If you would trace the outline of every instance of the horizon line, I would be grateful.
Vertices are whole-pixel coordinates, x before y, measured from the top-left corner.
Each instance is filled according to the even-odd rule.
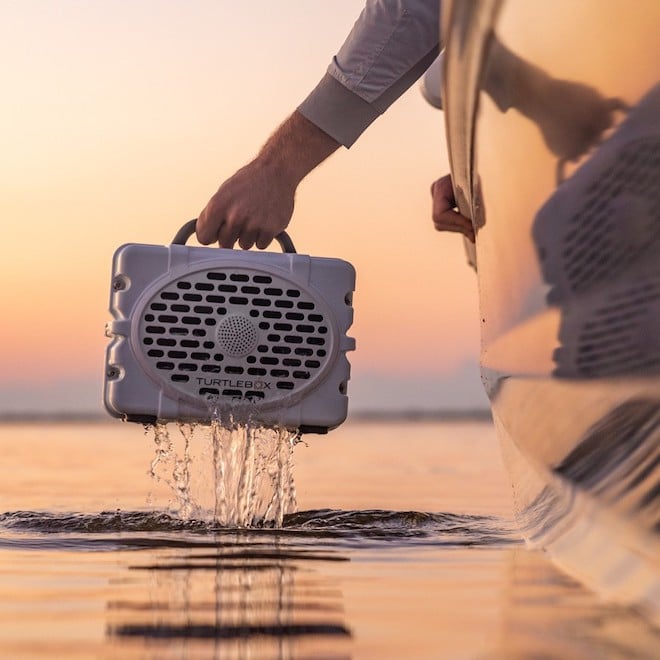
[[[492,414],[490,408],[449,408],[429,409],[403,408],[399,410],[392,410],[364,409],[349,412],[346,421],[364,422],[375,421],[429,421],[492,420]],[[42,413],[36,412],[18,411],[14,412],[0,412],[0,424],[21,423],[108,423],[123,420],[98,412],[79,412],[75,411],[51,412]]]

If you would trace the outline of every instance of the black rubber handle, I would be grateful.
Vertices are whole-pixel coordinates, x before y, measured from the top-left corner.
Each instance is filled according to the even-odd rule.
[[[197,219],[193,219],[185,223],[178,231],[172,241],[172,244],[184,245],[190,236],[195,232]],[[284,253],[296,253],[295,247],[291,239],[287,233],[283,231],[274,237],[281,247]]]

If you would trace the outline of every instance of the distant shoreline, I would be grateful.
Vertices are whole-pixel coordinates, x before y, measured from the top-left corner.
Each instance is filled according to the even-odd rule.
[[[404,409],[402,410],[388,411],[368,410],[356,411],[349,414],[348,421],[358,422],[387,421],[492,421],[492,415],[490,409],[442,410],[426,410]]]
[[[351,412],[348,417],[347,422],[361,423],[378,422],[393,422],[466,421],[492,421],[492,415],[490,409],[442,410],[428,410],[405,409],[393,411],[361,410]],[[76,412],[44,413],[9,412],[0,414],[0,425],[17,424],[59,424],[116,423],[118,420],[102,413],[91,412],[87,413]]]

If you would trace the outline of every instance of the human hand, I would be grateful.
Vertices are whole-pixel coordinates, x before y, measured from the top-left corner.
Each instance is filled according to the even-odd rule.
[[[256,158],[223,183],[200,214],[197,223],[197,238],[203,244],[209,244],[217,240],[221,247],[232,249],[237,240],[241,248],[248,249],[255,245],[260,249],[267,247],[274,237],[288,227],[293,211],[296,188],[307,174],[339,148],[341,144],[295,110],[273,134],[263,147]]]
[[[281,232],[287,227],[293,212],[296,183],[288,179],[282,172],[257,158],[237,172],[222,184],[199,215],[197,223],[197,237],[200,243],[209,244],[218,241],[220,247],[232,248],[237,241],[242,249],[250,249],[254,244],[260,249],[266,248],[277,234]]]
[[[433,182],[431,188],[432,200],[432,215],[434,227],[438,231],[449,231],[461,233],[469,240],[473,243],[475,242],[475,235],[473,226],[471,221],[456,210],[456,203],[453,190],[451,176],[447,175]]]

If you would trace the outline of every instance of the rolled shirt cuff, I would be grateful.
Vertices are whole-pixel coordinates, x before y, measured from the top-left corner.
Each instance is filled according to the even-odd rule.
[[[297,109],[305,117],[338,142],[346,147],[350,147],[362,133],[380,114],[377,109],[344,86],[327,72],[317,85]]]
[[[305,117],[338,142],[348,148],[356,141],[366,128],[414,83],[431,64],[438,54],[438,48],[434,47],[410,70],[372,102],[368,102],[346,87],[331,75],[327,73],[297,109]]]

